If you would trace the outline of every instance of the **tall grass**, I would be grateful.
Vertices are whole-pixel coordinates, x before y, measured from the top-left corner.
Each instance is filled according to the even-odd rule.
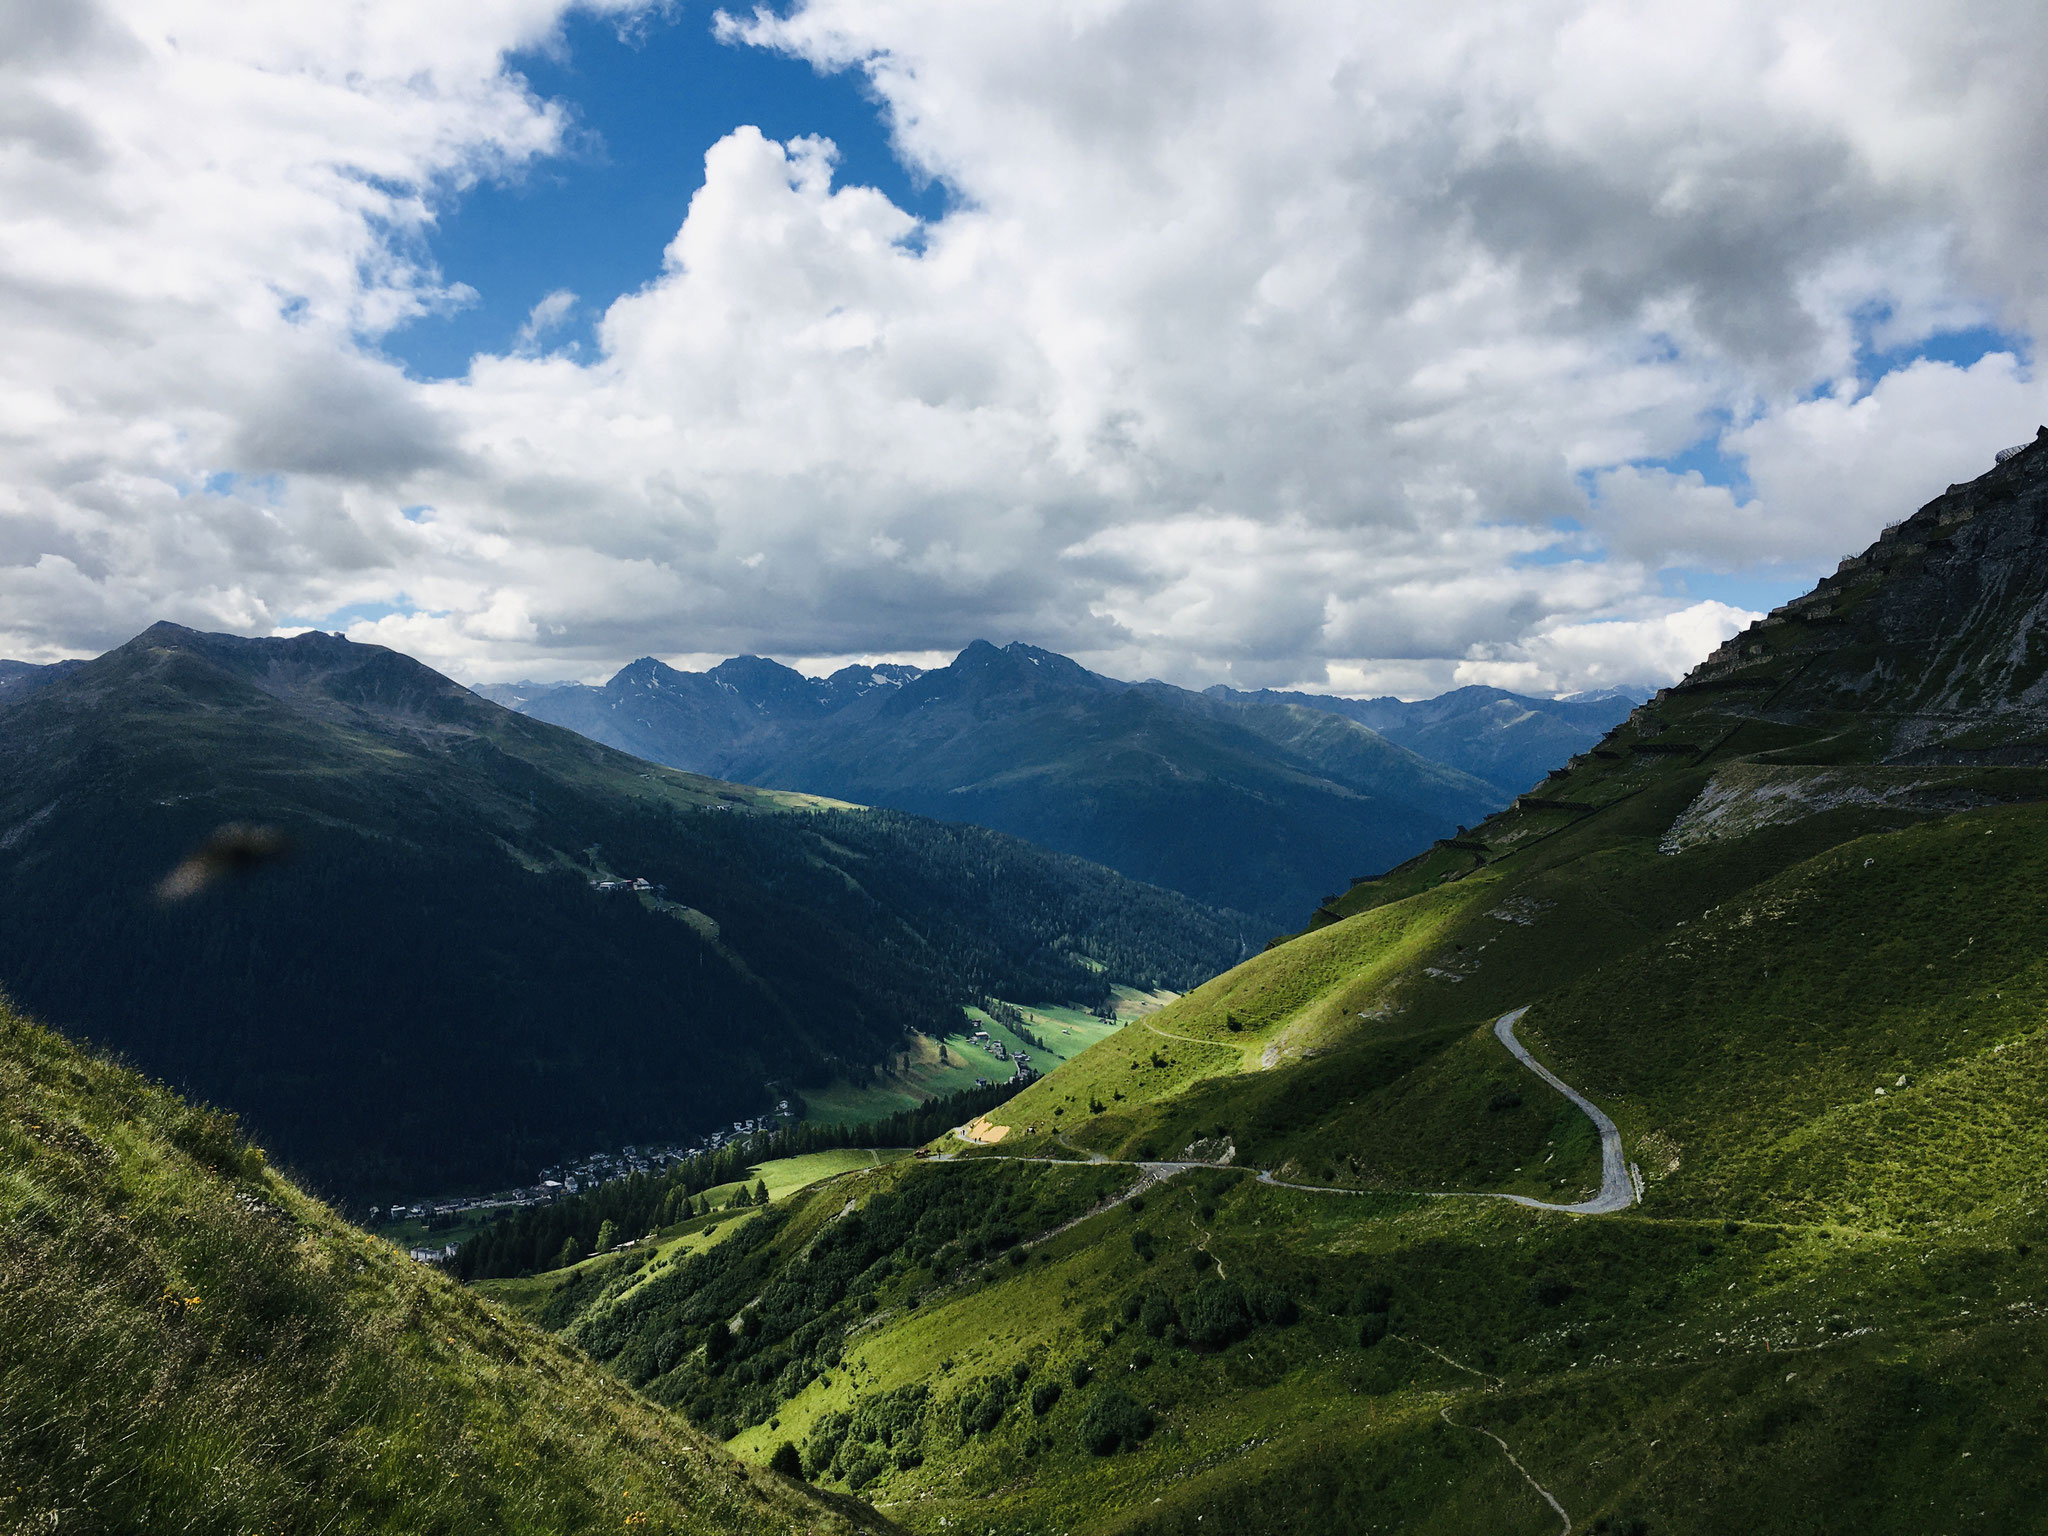
[[[847,1530],[847,1519],[769,1474],[747,1472],[721,1450],[543,1334],[505,1319],[440,1276],[344,1223],[271,1170],[227,1115],[190,1105],[124,1069],[84,1053],[0,1005],[0,1528],[73,1532],[739,1532]]]

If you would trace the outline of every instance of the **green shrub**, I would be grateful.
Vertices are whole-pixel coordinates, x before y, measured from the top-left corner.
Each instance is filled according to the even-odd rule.
[[[1199,1349],[1217,1349],[1242,1337],[1251,1329],[1252,1317],[1242,1288],[1226,1280],[1211,1278],[1201,1282],[1192,1289],[1179,1307],[1179,1320],[1189,1342]]]
[[[1033,1389],[1030,1400],[1031,1409],[1034,1415],[1041,1416],[1051,1411],[1058,1401],[1062,1393],[1060,1385],[1055,1382],[1042,1382]]]
[[[1357,1343],[1360,1348],[1369,1349],[1377,1345],[1388,1333],[1388,1316],[1384,1313],[1368,1313],[1360,1319],[1357,1332]]]
[[[1257,1285],[1247,1293],[1247,1303],[1257,1322],[1280,1327],[1291,1327],[1299,1318],[1299,1308],[1293,1297],[1273,1285]]]
[[[1084,1387],[1091,1381],[1093,1374],[1092,1366],[1084,1360],[1076,1360],[1070,1368],[1069,1376],[1072,1383],[1076,1388]]]
[[[803,1460],[806,1473],[811,1479],[827,1474],[839,1452],[851,1423],[851,1415],[844,1412],[830,1412],[820,1417],[814,1424],[806,1443]]]
[[[1532,1279],[1527,1288],[1528,1299],[1535,1305],[1546,1307],[1557,1307],[1573,1295],[1576,1288],[1569,1279],[1553,1272],[1539,1275]]]
[[[871,1449],[864,1449],[851,1456],[845,1472],[845,1480],[850,1490],[857,1492],[888,1469],[888,1461],[883,1455]]]
[[[1095,1398],[1082,1418],[1079,1427],[1080,1443],[1092,1454],[1105,1457],[1121,1450],[1134,1449],[1155,1429],[1155,1419],[1151,1412],[1121,1390],[1102,1394]]]
[[[998,1375],[989,1375],[968,1389],[959,1400],[957,1411],[959,1430],[963,1439],[991,1431],[997,1427],[1009,1405],[1011,1386],[1009,1378]]]
[[[770,1470],[786,1477],[800,1480],[803,1476],[802,1457],[794,1443],[787,1439],[778,1444],[768,1463]]]
[[[1169,1327],[1177,1321],[1175,1309],[1171,1301],[1160,1292],[1147,1292],[1141,1302],[1139,1321],[1145,1332],[1153,1338],[1162,1338]]]
[[[1357,1288],[1350,1299],[1349,1310],[1355,1314],[1384,1313],[1390,1310],[1393,1297],[1392,1287],[1384,1281],[1375,1280],[1364,1283]]]

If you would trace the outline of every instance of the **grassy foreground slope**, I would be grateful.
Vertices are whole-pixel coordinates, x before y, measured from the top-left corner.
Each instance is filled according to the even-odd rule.
[[[83,1052],[0,1005],[0,1443],[0,1527],[8,1530],[256,1532],[830,1532],[882,1525],[848,1503],[850,1515],[769,1473],[751,1471],[545,1334],[505,1318],[443,1278],[345,1224],[272,1171],[226,1116],[193,1106],[125,1069]]]
[[[846,1174],[633,1295],[569,1297],[556,1317],[591,1352],[763,1460],[788,1440],[816,1480],[859,1492],[912,1528],[1040,1532],[1371,1531],[1908,1533],[2048,1530],[2048,906],[2048,653],[2020,642],[2048,599],[2048,450],[2036,449],[1906,521],[1819,593],[1745,635],[1506,813],[1323,908],[1313,927],[1129,1026],[1000,1107],[950,1161]],[[1567,1203],[1599,1180],[1590,1122],[1503,1051],[1492,1021],[1526,1004],[1520,1039],[1618,1122],[1643,1198],[1623,1214],[1579,1219],[1482,1197],[1510,1192]],[[1200,1162],[1119,1201],[1158,1159]]]

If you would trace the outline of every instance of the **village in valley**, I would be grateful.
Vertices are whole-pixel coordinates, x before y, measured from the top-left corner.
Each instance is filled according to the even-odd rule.
[[[446,1197],[370,1209],[371,1226],[404,1240],[412,1259],[435,1264],[452,1256],[461,1239],[475,1228],[513,1210],[545,1204],[636,1173],[659,1173],[694,1156],[715,1152],[735,1142],[784,1129],[796,1119],[790,1100],[782,1097],[772,1113],[733,1121],[729,1130],[722,1127],[686,1143],[627,1145],[614,1152],[602,1152],[541,1170],[535,1185],[473,1196]],[[433,1236],[402,1238],[423,1228]]]
[[[680,1162],[784,1129],[805,1116],[806,1107],[778,1093],[773,1111],[734,1121],[686,1142],[629,1145],[540,1170],[533,1185],[486,1194],[443,1197],[371,1208],[370,1225],[424,1263],[445,1262],[465,1238],[502,1216],[522,1208],[543,1205],[634,1174],[659,1173]],[[1118,1028],[1124,1021],[1154,1010],[1173,995],[1118,989],[1115,1002],[1098,1009],[1043,1005],[1026,1008],[991,996],[966,1009],[964,1034],[926,1044],[936,1052],[938,1077],[920,1080],[912,1090],[917,1099],[965,1088],[970,1049],[1009,1070],[977,1072],[972,1086],[986,1088],[1000,1082],[1020,1089]],[[838,1090],[812,1094],[808,1113],[836,1120],[849,1112]],[[658,902],[665,892],[643,880],[592,881],[595,889],[633,893]]]

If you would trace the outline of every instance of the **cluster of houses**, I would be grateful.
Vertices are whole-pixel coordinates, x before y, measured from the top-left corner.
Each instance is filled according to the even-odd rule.
[[[658,1172],[696,1155],[717,1150],[735,1141],[780,1129],[791,1117],[790,1101],[781,1099],[773,1113],[734,1121],[730,1130],[722,1128],[702,1135],[689,1143],[622,1147],[618,1153],[600,1153],[542,1171],[536,1185],[484,1195],[443,1199],[372,1208],[371,1223],[433,1220],[542,1205],[630,1174]],[[411,1250],[413,1257],[424,1262],[440,1262],[455,1251],[424,1246]]]
[[[629,892],[639,894],[657,894],[665,891],[665,887],[656,885],[643,878],[620,878],[616,879],[593,879],[589,881],[590,888],[600,892]]]
[[[1013,1081],[1027,1082],[1040,1075],[1030,1067],[1030,1053],[1019,1048],[1013,1055],[1003,1042],[993,1038],[986,1030],[975,1030],[971,1036],[972,1041],[998,1060],[1009,1061],[1014,1065]],[[989,1079],[977,1077],[977,1086],[988,1086]]]

